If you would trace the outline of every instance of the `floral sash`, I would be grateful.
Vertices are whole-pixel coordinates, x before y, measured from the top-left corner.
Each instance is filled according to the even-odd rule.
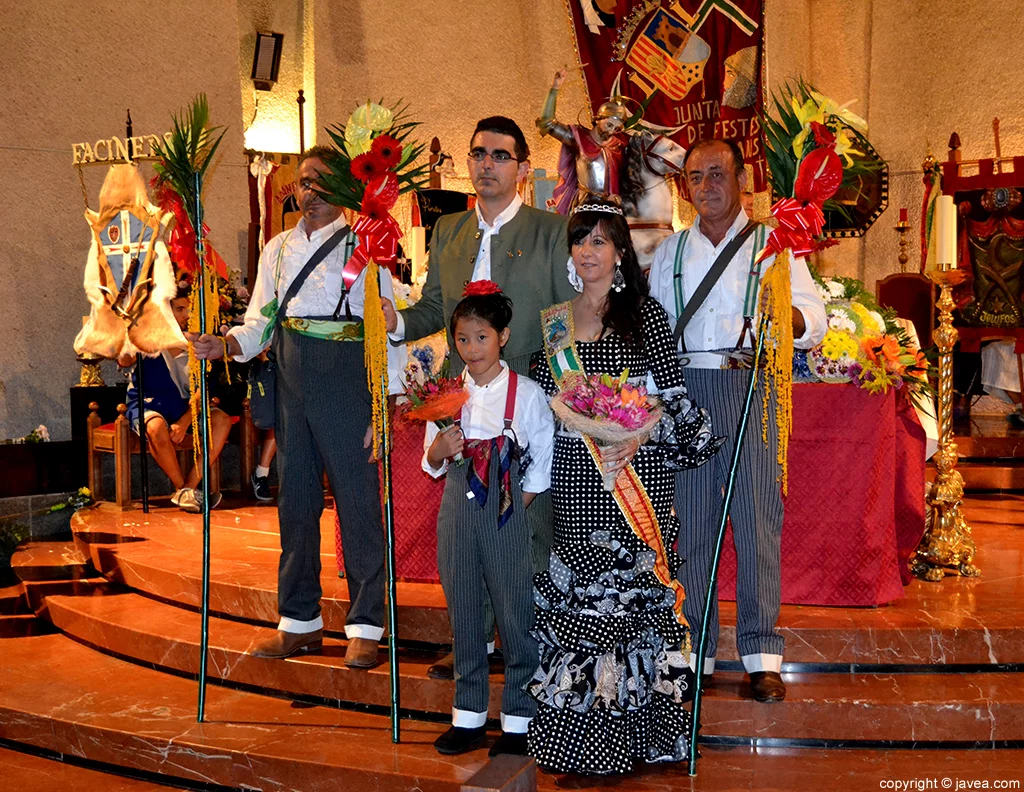
[[[674,593],[673,610],[680,624],[689,626],[681,609],[685,596],[683,586],[673,577],[657,518],[651,501],[640,479],[632,465],[628,464],[619,475],[612,494],[623,516],[635,535],[655,553],[654,573],[659,581]],[[585,374],[577,352],[571,304],[564,302],[540,311],[545,354],[555,382],[561,391],[573,377]],[[595,441],[583,434],[583,440],[600,473],[601,469],[601,456]]]

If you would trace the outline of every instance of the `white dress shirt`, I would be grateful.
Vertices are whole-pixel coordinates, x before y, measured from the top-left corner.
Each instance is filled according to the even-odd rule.
[[[735,346],[743,327],[743,312],[747,281],[757,234],[751,234],[735,255],[701,306],[690,320],[684,332],[686,353],[683,364],[698,368],[720,368],[723,361],[721,354],[708,354],[710,350],[730,349]],[[695,221],[687,236],[681,267],[684,299],[688,302],[722,250],[746,225],[747,215],[741,211],[719,244],[714,246],[701,231],[699,216]],[[821,341],[827,329],[827,319],[823,303],[803,258],[791,259],[792,303],[803,315],[806,329],[802,336],[793,340],[795,348],[810,349]],[[673,328],[677,318],[674,284],[674,262],[681,231],[667,238],[657,249],[650,270],[649,282],[652,296],[667,310]],[[762,279],[775,257],[770,257],[761,264]]]
[[[265,246],[260,258],[258,272],[244,320],[244,324],[230,329],[228,334],[236,339],[243,351],[235,360],[248,361],[269,346],[260,343],[269,318],[262,314],[262,308],[276,297],[282,300],[292,282],[320,246],[336,232],[347,225],[343,215],[331,224],[307,234],[304,217],[292,230],[277,235]],[[346,262],[344,238],[309,275],[287,307],[286,317],[329,317],[333,315],[342,293],[342,271]],[[345,305],[355,319],[363,316],[366,269],[354,280],[338,319],[346,319]],[[390,393],[402,393],[400,376],[402,371],[395,352],[389,343],[388,353]],[[390,272],[382,266],[379,270],[379,287],[381,296],[395,301]]]
[[[530,460],[522,485],[523,492],[540,493],[549,489],[554,440],[554,422],[547,398],[540,386],[521,374],[518,378],[512,427],[521,450],[529,452]],[[463,381],[471,396],[463,408],[461,428],[466,441],[499,437],[504,429],[505,406],[509,377],[507,363],[500,361],[503,371],[487,385],[478,386],[466,369],[463,373]],[[440,430],[433,421],[426,423],[422,469],[436,479],[447,472],[447,459],[437,468],[430,467],[427,452]]]
[[[508,206],[494,218],[493,223],[489,224],[485,221],[482,214],[479,201],[475,206],[480,234],[480,244],[470,281],[491,280],[491,239],[499,234],[502,226],[513,219],[523,205],[523,200],[517,192]],[[396,330],[388,334],[392,341],[399,342],[405,340],[405,323],[402,315],[398,312]]]

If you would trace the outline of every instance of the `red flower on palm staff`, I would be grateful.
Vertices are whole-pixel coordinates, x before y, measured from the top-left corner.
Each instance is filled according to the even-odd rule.
[[[375,177],[369,181],[362,200],[360,218],[353,224],[353,230],[359,238],[359,244],[342,272],[346,287],[350,288],[371,258],[379,264],[393,265],[397,250],[397,242],[401,235],[401,228],[389,213],[399,197],[398,177],[390,171]]]
[[[771,256],[790,248],[794,257],[806,256],[816,248],[815,238],[820,236],[824,223],[823,205],[838,189],[842,181],[842,163],[832,148],[822,147],[809,152],[801,162],[794,188],[794,197],[780,199],[770,210],[780,225],[772,233],[758,260],[762,261]]]
[[[371,153],[376,156],[385,169],[390,169],[395,167],[400,163],[402,156],[402,145],[397,139],[390,135],[383,134],[373,139],[371,146]]]

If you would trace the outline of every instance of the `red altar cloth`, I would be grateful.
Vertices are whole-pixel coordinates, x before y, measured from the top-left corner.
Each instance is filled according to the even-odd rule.
[[[790,478],[782,541],[782,602],[792,604],[851,606],[875,606],[902,596],[902,586],[910,581],[906,560],[919,542],[924,530],[924,432],[911,406],[894,392],[878,396],[851,385],[798,384],[794,386],[794,430],[789,449]],[[396,423],[392,466],[398,579],[421,582],[437,582],[436,551],[436,518],[444,483],[432,479],[420,469],[423,426]],[[735,599],[736,559],[729,528],[720,568],[719,589],[721,599]]]
[[[874,395],[851,385],[798,384],[794,386],[794,427],[789,449],[789,487],[782,536],[782,603],[839,606],[874,606],[902,597],[902,586],[911,580],[906,562],[924,533],[924,432],[911,405],[892,391],[885,395]],[[729,527],[722,556],[719,579],[719,598],[735,600],[736,556]]]

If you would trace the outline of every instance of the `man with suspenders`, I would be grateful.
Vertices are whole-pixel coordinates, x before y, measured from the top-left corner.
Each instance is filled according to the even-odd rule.
[[[362,319],[366,273],[350,259],[358,240],[346,223],[341,207],[327,203],[317,191],[317,179],[334,153],[328,147],[314,146],[298,157],[295,192],[303,215],[297,226],[274,237],[264,249],[244,324],[223,337],[189,335],[198,358],[211,359],[227,354],[236,360],[249,361],[269,346],[276,364],[275,421],[280,479],[279,516],[282,551],[278,579],[279,626],[276,634],[251,650],[254,656],[276,659],[322,650],[323,625],[320,609],[320,519],[324,506],[323,475],[326,470],[339,515],[350,603],[345,628],[348,644],[344,662],[351,668],[369,668],[377,663],[384,616],[384,545],[377,464],[369,462],[367,449],[372,438],[371,403],[366,381]],[[381,296],[393,298],[391,274],[383,267],[378,274]],[[396,361],[388,360],[391,388],[400,389]]]
[[[687,154],[683,173],[698,216],[692,227],[667,238],[657,249],[650,272],[651,293],[679,325],[680,353],[691,398],[708,409],[719,432],[734,434],[744,403],[757,324],[760,278],[773,259],[758,266],[754,263],[770,231],[762,225],[750,222],[741,207],[741,195],[747,180],[741,151],[734,141],[708,140],[698,142]],[[730,512],[737,558],[737,648],[750,679],[751,696],[759,701],[782,701],[786,690],[780,674],[784,641],[776,628],[781,598],[780,552],[783,509],[776,452],[774,404],[769,404],[769,439],[764,444],[760,420],[765,394],[763,379],[759,383],[745,439]],[[701,624],[710,567],[734,440],[731,435],[720,453],[707,465],[678,474],[675,508],[681,524],[679,551],[684,561],[679,574],[686,591],[685,614],[694,630]],[[819,344],[827,328],[825,309],[803,258],[792,260],[792,317],[795,347],[803,349]],[[713,674],[718,636],[718,603],[713,606],[705,673]]]

